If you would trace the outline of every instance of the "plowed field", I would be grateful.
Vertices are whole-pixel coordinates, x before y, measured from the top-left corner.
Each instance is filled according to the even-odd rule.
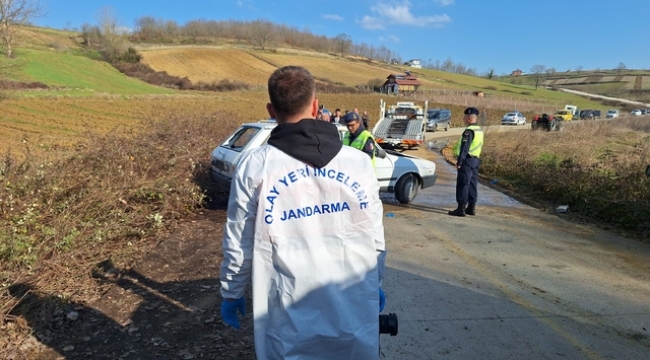
[[[70,98],[16,99],[3,101],[0,116],[0,151],[21,149],[23,141],[34,146],[42,144],[46,148],[53,145],[67,145],[79,141],[80,135],[85,132],[100,134],[115,130],[128,130],[138,123],[144,121],[151,121],[167,118],[195,118],[219,112],[231,114],[232,121],[224,125],[226,135],[238,125],[245,122],[252,122],[267,118],[266,104],[269,100],[266,91],[252,91],[250,92],[233,92],[204,95],[138,96],[122,98],[116,97]],[[373,125],[379,115],[379,94],[321,94],[318,99],[333,111],[336,108],[353,110],[356,106],[360,111],[368,111]]]
[[[274,71],[275,67],[255,57],[244,51],[236,49],[188,48],[182,48],[142,51],[143,59],[142,61],[157,71],[165,71],[172,76],[187,77],[193,82],[201,82],[212,83],[222,80],[239,81],[255,85],[265,85],[270,74]]]

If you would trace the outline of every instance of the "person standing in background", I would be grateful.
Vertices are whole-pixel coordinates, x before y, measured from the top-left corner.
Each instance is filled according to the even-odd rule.
[[[449,211],[449,215],[463,217],[466,215],[476,215],[475,208],[477,197],[478,171],[484,136],[482,129],[476,125],[479,113],[478,109],[470,107],[464,110],[464,122],[466,127],[459,141],[453,146],[453,152],[457,159],[457,169],[456,200],[458,205],[455,210]]]
[[[367,111],[364,111],[362,116],[362,120],[363,124],[366,129],[366,130],[370,131],[369,128],[369,116]]]

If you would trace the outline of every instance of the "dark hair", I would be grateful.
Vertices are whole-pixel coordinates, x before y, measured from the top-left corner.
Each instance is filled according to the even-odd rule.
[[[297,66],[286,66],[275,70],[268,80],[268,91],[271,104],[276,114],[276,117],[289,117],[297,114],[304,110],[311,102],[315,95],[315,82],[313,76],[305,68]]]

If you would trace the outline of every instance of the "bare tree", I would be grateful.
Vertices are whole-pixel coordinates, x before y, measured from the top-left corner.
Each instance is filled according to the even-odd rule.
[[[582,72],[583,68],[583,67],[584,66],[580,65],[575,68],[577,69],[575,69],[578,74],[580,74]]]
[[[531,67],[530,71],[533,76],[535,84],[535,90],[537,90],[539,84],[543,78],[545,73],[546,67],[545,65],[537,64]]]
[[[83,45],[89,48],[100,44],[101,39],[101,32],[98,27],[87,23],[83,23],[81,27],[81,33],[83,40]]]
[[[125,47],[126,41],[124,28],[111,7],[103,7],[98,13],[97,18],[99,30],[101,33],[102,38],[104,42],[104,51],[110,54],[120,53],[126,50]]]
[[[38,0],[0,0],[0,32],[5,50],[6,57],[11,58],[14,56],[12,44],[13,45],[15,35],[19,26],[27,24],[30,20],[43,14],[44,8]]]
[[[622,62],[620,62],[617,67],[616,69],[619,73],[626,69],[626,65]]]
[[[334,38],[334,42],[336,49],[336,51],[342,55],[342,56],[348,54],[351,48],[352,42],[350,36],[344,33],[341,33]],[[384,57],[385,54],[381,54],[380,56]]]
[[[251,23],[250,33],[248,41],[255,46],[263,50],[271,46],[273,42],[275,37],[275,33],[274,24],[266,20],[256,20]]]

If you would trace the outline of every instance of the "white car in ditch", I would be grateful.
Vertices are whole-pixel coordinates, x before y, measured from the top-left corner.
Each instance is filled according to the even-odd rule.
[[[389,150],[384,150],[377,146],[379,153],[376,159],[376,173],[380,186],[380,192],[394,193],[397,200],[401,203],[409,203],[416,197],[418,190],[433,186],[437,179],[435,162]],[[214,149],[211,154],[211,176],[221,191],[229,191],[232,177],[235,169],[234,165],[241,154],[247,150],[266,144],[271,133],[276,124],[274,120],[263,120],[259,122],[243,124],[226,139],[224,143]],[[331,125],[337,126],[341,139],[347,131],[343,125]]]

